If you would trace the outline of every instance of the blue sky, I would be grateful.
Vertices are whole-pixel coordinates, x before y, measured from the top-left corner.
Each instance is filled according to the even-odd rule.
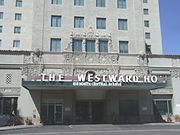
[[[180,55],[180,0],[159,0],[160,6],[161,25],[162,37],[164,52],[164,54],[176,54]]]

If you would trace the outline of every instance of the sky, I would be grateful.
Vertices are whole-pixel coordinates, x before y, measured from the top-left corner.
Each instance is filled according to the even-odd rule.
[[[161,24],[162,38],[163,46],[163,50],[164,54],[175,54],[180,55],[180,0],[159,0],[160,8]]]

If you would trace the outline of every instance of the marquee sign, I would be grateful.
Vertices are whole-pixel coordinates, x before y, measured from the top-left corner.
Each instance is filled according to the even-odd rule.
[[[53,82],[67,82],[72,84],[72,86],[121,86],[124,84],[139,84],[143,83],[150,84],[162,83],[166,83],[165,79],[154,75],[147,75],[143,76],[131,75],[95,75],[90,73],[88,74],[80,74],[76,76],[67,76],[60,74],[41,74],[40,76],[36,77],[32,77],[28,79],[28,81]]]

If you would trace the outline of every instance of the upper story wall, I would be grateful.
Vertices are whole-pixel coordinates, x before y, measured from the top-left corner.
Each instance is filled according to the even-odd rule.
[[[80,34],[87,33],[91,31],[95,34],[104,35],[102,34],[111,35],[112,39],[112,48],[109,47],[109,52],[119,52],[119,41],[129,41],[128,48],[129,49],[128,53],[133,54],[138,54],[141,50],[141,52],[145,52],[145,43],[151,45],[151,49],[152,53],[157,54],[161,54],[162,52],[161,35],[160,30],[159,11],[159,7],[158,0],[148,0],[148,3],[143,3],[143,0],[127,0],[126,7],[127,8],[123,9],[117,8],[117,0],[106,0],[105,7],[96,7],[96,0],[85,0],[83,6],[75,6],[74,1],[70,0],[62,0],[62,3],[57,5],[55,4],[51,4],[51,0],[34,0],[33,15],[33,34],[32,49],[39,48],[45,51],[50,51],[51,38],[56,38],[61,39],[61,51],[63,52],[71,42],[70,37],[70,33],[75,33]],[[61,16],[61,27],[51,27],[51,16],[53,15]],[[74,28],[74,17],[77,16],[84,17],[84,28]],[[106,18],[106,29],[96,29],[96,18]],[[118,19],[128,19],[128,30],[118,30]],[[149,9],[149,15],[143,15],[143,9]],[[144,20],[148,20],[150,24],[148,28],[144,26]],[[145,32],[150,33],[150,39],[145,39]],[[97,48],[95,52],[98,52]]]
[[[148,3],[143,3],[143,0],[126,0],[126,8],[117,8],[117,0],[105,0],[105,7],[96,7],[96,0],[84,0],[84,6],[78,6],[74,5],[74,1],[70,0],[62,0],[62,3],[58,4],[52,4],[50,0],[23,0],[21,6],[17,7],[16,4],[16,0],[6,0],[3,5],[0,6],[0,12],[3,12],[3,17],[0,21],[0,26],[2,26],[2,31],[0,34],[0,38],[1,42],[0,49],[3,50],[33,50],[36,48],[46,51],[50,51],[50,42],[51,38],[57,38],[61,39],[61,51],[63,52],[71,42],[70,37],[70,33],[75,33],[79,34],[91,32],[93,31],[96,36],[96,34],[103,35],[111,35],[112,47],[109,47],[109,52],[119,52],[119,41],[128,41],[128,54],[136,54],[140,52],[145,52],[145,43],[151,46],[151,50],[153,54],[162,54],[162,49],[159,14],[159,7],[158,0],[148,0]],[[61,16],[61,27],[51,27],[51,15]],[[76,16],[84,17],[84,28],[74,28],[74,17]],[[96,29],[96,18],[106,18],[106,29]],[[127,19],[127,30],[118,30],[118,19]],[[21,20],[15,20],[15,13],[21,14]],[[13,47],[13,41],[20,41],[18,47]],[[20,27],[20,33],[15,33],[14,31],[15,27]],[[149,27],[144,27],[144,20],[149,21]],[[145,39],[145,33],[150,33],[150,39]],[[148,8],[148,15],[144,15],[143,10]],[[95,50],[98,52],[98,49]],[[96,46],[98,47],[98,43]]]
[[[16,4],[16,0],[4,0],[4,4],[2,5],[0,5],[0,12],[4,13],[2,19],[0,19],[0,26],[2,26],[2,31],[0,34],[1,45],[0,46],[0,50],[31,50],[32,40],[32,29],[33,11],[33,2],[30,0],[22,0],[22,3],[17,6]],[[20,41],[19,45],[15,46],[13,46],[13,42],[15,41]],[[20,27],[20,31],[19,29],[17,33],[15,31],[15,27]],[[16,14],[20,14],[20,16],[18,18],[17,16],[15,17]]]

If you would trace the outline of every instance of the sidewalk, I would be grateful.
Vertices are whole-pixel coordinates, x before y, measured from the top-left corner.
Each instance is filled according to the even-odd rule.
[[[23,129],[29,128],[42,127],[42,125],[18,125],[16,126],[12,126],[0,127],[0,131],[10,130]]]
[[[173,122],[169,123],[148,123],[142,125],[180,125],[180,122]]]

